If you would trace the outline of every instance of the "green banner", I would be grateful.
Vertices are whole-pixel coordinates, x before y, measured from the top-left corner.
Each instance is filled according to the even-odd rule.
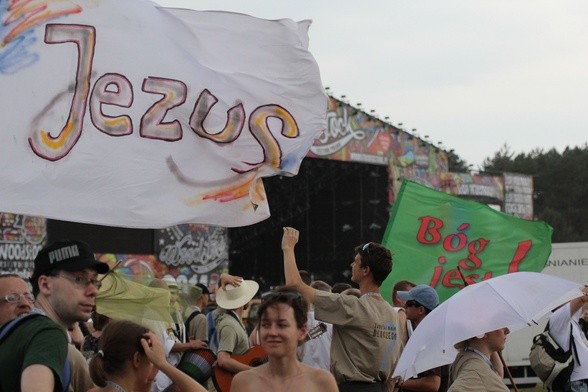
[[[442,302],[463,287],[464,282],[457,267],[459,267],[468,284],[474,283],[507,273],[522,271],[541,272],[551,252],[551,236],[553,229],[545,222],[524,220],[495,210],[483,204],[449,195],[405,179],[402,185],[393,209],[382,243],[393,252],[393,270],[381,287],[384,298],[390,301],[393,286],[397,281],[407,280],[417,284],[427,284],[436,289]]]

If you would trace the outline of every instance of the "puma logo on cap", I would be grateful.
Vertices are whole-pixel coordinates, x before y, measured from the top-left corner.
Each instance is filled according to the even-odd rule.
[[[55,262],[60,262],[67,259],[80,256],[79,249],[77,245],[68,246],[51,251],[48,254],[49,261],[52,265]]]

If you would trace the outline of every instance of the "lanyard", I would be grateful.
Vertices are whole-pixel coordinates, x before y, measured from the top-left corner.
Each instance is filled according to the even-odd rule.
[[[120,385],[113,381],[108,380],[107,382],[106,380],[106,385],[111,387],[115,389],[118,392],[126,392],[125,389],[120,386]]]
[[[467,349],[465,350],[473,352],[475,353],[482,357],[485,361],[491,368],[493,371],[494,369],[494,365],[493,367],[492,363],[489,358],[483,353],[475,348],[469,346],[465,348]]]

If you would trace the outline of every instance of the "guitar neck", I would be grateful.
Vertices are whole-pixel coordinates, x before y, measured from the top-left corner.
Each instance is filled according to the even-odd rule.
[[[302,342],[302,343],[306,343],[310,340],[317,338],[323,334],[327,331],[327,326],[325,323],[321,322],[309,330],[306,337],[305,338]]]

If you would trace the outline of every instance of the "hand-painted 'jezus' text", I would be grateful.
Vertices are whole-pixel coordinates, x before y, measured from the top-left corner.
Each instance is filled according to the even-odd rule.
[[[29,2],[0,0],[0,89],[3,93],[0,115],[4,122],[0,159],[20,170],[2,173],[1,210],[25,215],[112,226],[143,228],[162,228],[188,223],[229,227],[249,225],[270,217],[269,204],[263,185],[263,178],[276,175],[295,176],[314,139],[325,129],[327,98],[316,61],[308,49],[309,21],[267,20],[243,14],[160,7],[150,1],[86,0],[44,0]]]
[[[88,110],[93,125],[100,131],[110,136],[117,137],[133,134],[134,128],[133,122],[129,115],[111,116],[104,113],[103,105],[112,105],[130,109],[134,100],[134,88],[130,81],[123,75],[115,73],[106,73],[100,76],[92,87],[90,79],[95,51],[96,31],[94,26],[71,24],[47,24],[45,31],[45,44],[74,43],[78,53],[74,92],[67,121],[57,136],[52,136],[50,131],[39,129],[39,119],[34,121],[33,134],[28,138],[31,149],[41,158],[52,161],[56,161],[66,156],[74,147],[83,132],[83,120]],[[188,92],[186,84],[182,81],[158,77],[146,77],[141,87],[143,93],[161,96],[143,115],[140,121],[139,130],[140,137],[171,142],[181,140],[183,136],[182,126],[178,120],[164,121],[168,111],[185,103]],[[274,104],[260,105],[250,113],[248,123],[250,132],[261,146],[263,153],[263,160],[256,163],[247,162],[248,169],[232,168],[236,172],[242,173],[253,170],[265,164],[275,167],[280,167],[282,156],[280,145],[269,130],[268,118],[274,118],[281,121],[281,135],[290,138],[296,138],[300,132],[293,116],[282,106]],[[230,143],[239,138],[247,118],[243,105],[240,103],[227,110],[227,118],[225,126],[221,131],[211,132],[205,128],[204,123],[212,108],[219,101],[208,89],[204,89],[196,101],[189,120],[189,126],[196,135],[220,144]]]
[[[439,256],[437,260],[438,265],[434,267],[433,275],[429,284],[434,288],[439,284],[447,288],[460,287],[464,286],[464,279],[467,284],[471,284],[492,278],[492,271],[484,271],[483,251],[491,245],[491,240],[482,237],[470,240],[467,235],[467,231],[470,227],[470,223],[462,223],[457,228],[457,232],[443,234],[444,223],[441,219],[431,216],[423,216],[418,218],[420,223],[416,238],[421,245],[442,245],[442,249],[448,254]],[[519,242],[511,260],[502,260],[508,263],[508,273],[519,271],[519,265],[531,250],[532,240],[524,240]],[[456,261],[459,268],[443,269],[449,258],[454,266]],[[457,260],[452,260],[452,255],[454,259],[461,257]]]

